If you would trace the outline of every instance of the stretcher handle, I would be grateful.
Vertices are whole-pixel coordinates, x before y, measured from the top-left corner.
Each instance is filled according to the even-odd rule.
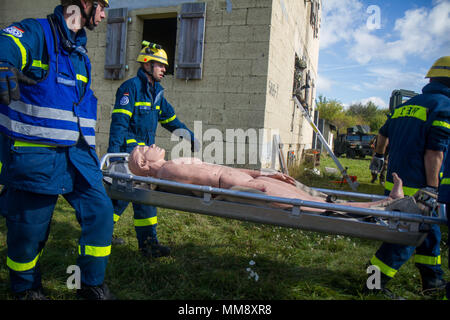
[[[110,164],[110,159],[113,158],[123,158],[123,160],[127,161],[128,159],[129,153],[108,153],[103,156],[100,161],[100,170],[103,170],[104,168],[108,168]]]

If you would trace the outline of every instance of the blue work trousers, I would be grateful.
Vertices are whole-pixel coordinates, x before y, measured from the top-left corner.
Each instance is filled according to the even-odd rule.
[[[139,248],[143,248],[148,244],[157,244],[158,242],[156,227],[157,227],[157,208],[153,206],[139,204],[137,203],[132,203],[134,214],[134,224]],[[114,208],[114,222],[116,223],[129,204],[131,202],[120,200],[112,200]]]
[[[446,203],[446,213],[448,230],[450,230],[450,203]],[[446,298],[449,299],[450,299],[450,282],[447,282],[446,287]],[[449,246],[448,264],[448,268],[450,269],[450,248]],[[450,232],[448,232],[448,235],[447,244],[450,244]]]
[[[417,247],[387,243],[383,243],[374,256],[371,261],[372,265],[377,265],[380,269],[382,273],[391,278],[392,278],[404,263],[412,256],[415,250],[415,264],[421,273],[427,275],[433,275],[437,278],[442,279],[443,271],[441,267],[440,254],[440,243],[441,237],[440,226],[433,224],[427,236],[421,245]]]
[[[13,292],[21,292],[25,290],[41,287],[40,259],[50,231],[50,224],[58,195],[39,194],[27,191],[19,190],[12,187],[7,187],[1,195],[1,203],[5,208],[5,214],[8,231],[7,236],[8,253],[7,262],[10,272],[11,288]],[[100,180],[97,185],[89,185],[80,175],[76,175],[73,192],[62,195],[75,210],[76,218],[81,227],[81,235],[79,240],[77,264],[81,271],[81,282],[86,285],[99,285],[103,283],[107,263],[110,251],[110,247],[113,228],[112,204]]]

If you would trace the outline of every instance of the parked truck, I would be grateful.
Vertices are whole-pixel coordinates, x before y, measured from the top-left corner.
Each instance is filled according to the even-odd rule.
[[[399,105],[404,103],[411,98],[419,94],[415,92],[414,91],[402,89],[398,89],[393,91],[390,98],[389,109],[390,112],[393,112],[395,108]]]
[[[374,134],[369,134],[370,128],[364,125],[355,125],[357,126],[347,128],[347,133],[343,134],[338,133],[334,143],[334,154],[338,157],[345,154],[347,158],[364,158],[368,155],[371,156],[373,152],[371,144],[372,141],[375,136]],[[402,89],[395,89],[391,94],[389,106],[389,111],[393,112],[396,107],[419,93],[413,91]]]
[[[369,134],[370,128],[367,126],[362,125],[358,125],[353,127],[347,128],[347,134],[338,134],[336,139],[334,143],[334,154],[338,157],[345,154],[347,158],[359,158],[363,159],[368,155],[372,155],[372,151],[371,142],[375,136],[374,134]]]

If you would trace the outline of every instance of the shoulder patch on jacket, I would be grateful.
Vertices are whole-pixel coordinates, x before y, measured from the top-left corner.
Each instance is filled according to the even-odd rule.
[[[12,35],[18,38],[20,38],[24,35],[23,34],[25,31],[15,26],[11,26],[3,29],[4,32]]]
[[[120,100],[119,104],[123,106],[129,104],[129,99],[128,95],[124,95]]]

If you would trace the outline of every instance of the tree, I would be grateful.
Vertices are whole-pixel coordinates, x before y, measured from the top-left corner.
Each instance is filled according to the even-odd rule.
[[[317,105],[320,117],[322,119],[328,120],[329,122],[334,123],[334,120],[343,113],[344,108],[342,104],[338,101],[334,99],[330,100],[329,100],[325,97],[321,95],[319,95],[317,102],[316,100],[316,105]]]
[[[330,122],[334,124],[340,133],[341,132],[346,132],[346,128],[348,128],[356,125],[360,123],[360,121],[355,117],[350,116],[348,115],[344,112],[341,113],[336,115],[336,117],[331,121]]]
[[[378,108],[373,102],[369,101],[368,103],[364,105],[361,103],[354,104],[348,107],[347,114],[351,116],[359,116],[364,119],[367,120],[376,115],[378,111]]]
[[[372,132],[377,132],[382,125],[383,125],[386,120],[386,116],[388,112],[388,109],[381,109],[371,101],[365,104],[359,103],[354,104],[350,106],[346,112],[350,117],[356,117],[360,119],[360,124],[365,125],[369,125]]]
[[[339,131],[345,130],[350,127],[357,125],[369,125],[372,132],[377,132],[386,120],[386,116],[390,110],[386,109],[381,109],[371,101],[365,104],[359,103],[351,104],[346,111],[341,102],[335,99],[328,99],[320,94],[316,102],[318,109],[320,118],[328,121],[336,126]]]
[[[371,129],[372,132],[378,132],[378,131],[385,122],[387,118],[387,115],[389,111],[389,109],[381,109],[383,110],[378,110],[378,111],[375,116],[370,119],[369,121],[369,125]]]

